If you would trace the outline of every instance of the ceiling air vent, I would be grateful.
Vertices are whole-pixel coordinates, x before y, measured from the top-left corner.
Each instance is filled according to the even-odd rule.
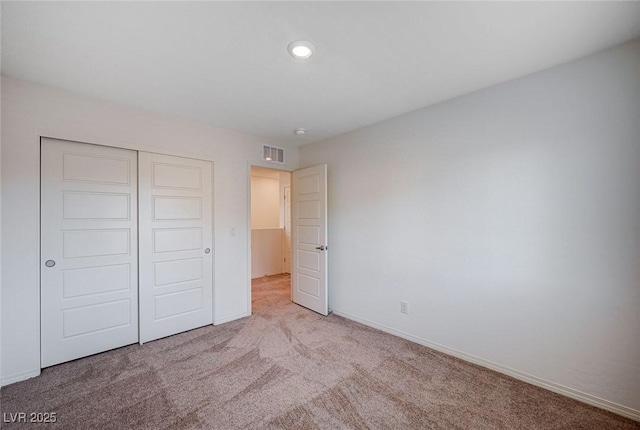
[[[263,159],[267,161],[280,163],[284,163],[284,149],[263,145]]]

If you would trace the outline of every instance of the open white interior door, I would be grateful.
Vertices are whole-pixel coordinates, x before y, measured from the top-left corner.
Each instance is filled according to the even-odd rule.
[[[293,172],[292,184],[293,260],[292,275],[293,301],[323,315],[328,315],[327,258],[327,165],[321,165]]]

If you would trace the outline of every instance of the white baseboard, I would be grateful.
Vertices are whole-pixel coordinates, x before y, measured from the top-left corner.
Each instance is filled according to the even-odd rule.
[[[40,369],[35,369],[23,373],[3,378],[2,377],[1,386],[6,386],[18,382],[32,378],[40,375]]]
[[[230,316],[223,317],[219,319],[214,320],[213,325],[215,326],[229,322],[246,317],[250,316],[250,314],[246,312],[242,312],[244,313],[235,314]]]
[[[422,345],[444,353],[498,372],[528,383],[585,403],[614,413],[633,420],[640,422],[640,411],[561,385],[496,363],[419,337],[387,326],[370,321],[348,313],[333,309],[334,314],[399,337]]]

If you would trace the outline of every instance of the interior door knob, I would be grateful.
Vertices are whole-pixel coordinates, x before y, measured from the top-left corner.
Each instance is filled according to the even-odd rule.
[[[322,245],[315,248],[316,249],[323,251],[328,248],[323,245]]]
[[[56,263],[54,260],[48,260],[45,262],[45,266],[49,268],[54,267]]]
[[[204,252],[207,254],[209,254],[211,252],[210,248],[205,248]]]

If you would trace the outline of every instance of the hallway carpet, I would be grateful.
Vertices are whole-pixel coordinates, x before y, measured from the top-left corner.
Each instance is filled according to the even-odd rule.
[[[289,302],[289,276],[279,275],[254,281],[253,316],[215,327],[209,326],[139,346],[133,345],[45,369],[39,377],[2,388],[0,407],[6,422],[10,413],[55,412],[58,420],[53,424],[42,424],[41,428],[89,429],[503,429],[640,429],[637,423],[336,316],[323,317]],[[31,424],[2,422],[1,428],[40,428]]]

